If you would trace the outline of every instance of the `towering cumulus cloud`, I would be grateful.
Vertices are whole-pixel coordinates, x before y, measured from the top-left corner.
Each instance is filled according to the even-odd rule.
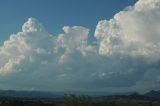
[[[39,90],[61,91],[70,90],[97,91],[111,91],[115,92],[136,91],[144,92],[148,90],[160,88],[160,49],[159,51],[160,45],[160,0],[140,0],[133,6],[127,7],[126,9],[116,14],[113,19],[99,21],[94,35],[97,40],[97,45],[87,44],[88,39],[89,29],[79,26],[75,26],[71,27],[67,26],[63,27],[64,33],[54,36],[49,33],[35,18],[29,18],[22,27],[22,31],[12,35],[10,37],[0,48],[0,89],[13,89],[28,90],[32,89]]]

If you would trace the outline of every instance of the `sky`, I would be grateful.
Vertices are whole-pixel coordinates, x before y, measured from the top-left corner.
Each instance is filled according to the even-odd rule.
[[[93,34],[97,23],[99,22],[97,21],[104,19],[108,19],[114,16],[114,14],[123,9],[127,6],[129,5],[133,5],[134,4],[136,0],[123,0],[119,1],[115,0],[100,0],[102,1],[96,0],[45,0],[16,0],[12,1],[8,0],[1,0],[0,3],[0,18],[1,16],[0,25],[0,36],[0,44],[2,45],[5,39],[6,41],[12,33],[17,33],[20,29],[21,31],[21,26],[29,17],[33,17],[38,19],[39,21],[43,23],[47,30],[54,35],[56,35],[62,32],[62,27],[66,25],[71,25],[69,26],[77,25],[84,26],[90,28],[91,32],[91,39],[93,38]]]
[[[5,42],[0,45],[0,89],[11,90],[28,90],[53,91],[51,92],[60,91],[89,91],[110,92],[114,93],[121,92],[135,92],[135,91],[143,93],[152,90],[159,90],[160,86],[160,30],[159,32],[160,24],[160,0],[136,0],[138,1],[127,0],[119,2],[112,0],[96,1],[90,0],[82,1],[72,1],[68,2],[59,0],[57,1],[47,1],[41,2],[36,0],[28,3],[25,1],[15,1],[11,3],[6,0],[3,6],[0,7],[7,10],[0,9],[2,11],[1,26],[1,42]]]

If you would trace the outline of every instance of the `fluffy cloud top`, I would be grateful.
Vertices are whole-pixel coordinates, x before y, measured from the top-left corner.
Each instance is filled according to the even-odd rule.
[[[31,89],[40,90],[60,91],[71,90],[77,90],[108,91],[113,91],[117,92],[130,91],[146,91],[152,89],[160,89],[160,68],[159,64],[160,58],[160,29],[160,0],[139,0],[135,5],[124,10],[116,14],[113,19],[100,21],[98,24],[94,35],[97,40],[97,45],[87,44],[89,29],[79,26],[72,26],[74,27],[67,26],[63,27],[64,33],[54,36],[50,34],[46,30],[35,18],[29,18],[22,27],[22,31],[10,36],[9,40],[5,41],[3,46],[0,47],[0,89],[16,89],[27,90]]]

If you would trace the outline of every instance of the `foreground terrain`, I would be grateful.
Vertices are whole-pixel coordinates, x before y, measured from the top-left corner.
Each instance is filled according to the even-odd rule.
[[[149,97],[140,96],[136,95],[124,96],[115,96],[97,97],[91,97],[93,98],[86,96],[77,96],[71,95],[66,97],[60,98],[51,99],[37,98],[13,98],[6,97],[0,98],[0,106],[160,106],[160,100],[155,98],[154,99]]]
[[[57,93],[37,92],[33,91],[34,92],[26,91],[0,91],[0,106],[160,106],[160,91],[151,91],[145,94],[141,94],[141,95],[137,93],[125,94],[119,94],[108,96],[76,96],[71,94],[67,94]]]

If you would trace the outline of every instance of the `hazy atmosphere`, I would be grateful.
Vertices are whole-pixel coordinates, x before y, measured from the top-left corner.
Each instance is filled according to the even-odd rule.
[[[94,91],[117,92],[129,92],[131,91],[146,92],[150,90],[158,90],[160,87],[160,0],[90,0],[37,0],[31,1],[17,0],[13,1],[3,0],[0,3],[1,20],[0,21],[1,25],[0,38],[0,89],[9,90],[27,90],[50,91]]]

